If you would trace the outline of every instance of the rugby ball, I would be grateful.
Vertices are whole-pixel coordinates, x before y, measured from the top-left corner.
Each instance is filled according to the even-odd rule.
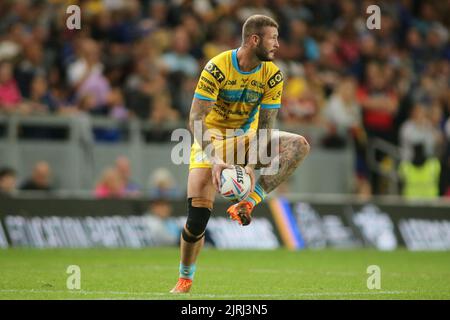
[[[244,199],[249,195],[251,186],[251,180],[250,176],[246,173],[244,168],[240,166],[233,166],[233,168],[227,168],[222,170],[220,192],[223,197],[231,201],[240,201]]]

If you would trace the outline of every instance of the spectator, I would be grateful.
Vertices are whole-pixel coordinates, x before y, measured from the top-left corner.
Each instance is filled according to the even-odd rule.
[[[394,120],[398,107],[398,98],[396,94],[389,86],[389,78],[386,77],[386,68],[374,62],[367,65],[367,73],[365,85],[360,86],[357,92],[358,99],[364,111],[363,115],[364,125],[368,133],[369,137],[377,137],[395,143]]]
[[[412,199],[432,199],[439,196],[439,179],[441,170],[439,160],[434,157],[430,158],[426,156],[425,149],[423,144],[416,144],[413,148],[413,156],[412,160],[401,161],[399,169],[399,174],[403,183],[402,194],[405,198]]]
[[[322,127],[324,123],[322,116],[322,108],[324,104],[324,86],[317,72],[316,66],[311,63],[306,63],[304,66],[304,78],[296,75],[289,79],[288,79],[284,93],[283,102],[283,107],[280,111],[282,120],[287,123],[301,123],[318,127]]]
[[[329,31],[326,36],[325,40],[320,43],[320,51],[315,55],[316,57],[319,68],[323,70],[327,70],[327,72],[342,71],[344,64],[343,60],[342,55],[338,50],[339,41],[340,41],[338,34],[332,31]]]
[[[11,60],[21,55],[23,49],[24,39],[23,35],[24,33],[24,28],[21,22],[18,22],[18,17],[12,17],[12,14],[8,16],[11,18],[4,36],[0,38],[0,61],[5,60]],[[4,22],[3,18],[2,21],[0,23]],[[8,18],[4,19],[7,20]]]
[[[411,112],[410,117],[407,121],[403,123],[400,129],[400,144],[402,151],[402,159],[411,161],[413,156],[413,146],[417,144],[423,144],[425,154],[428,158],[434,156],[436,151],[436,147],[441,139],[441,133],[434,128],[427,114],[427,111],[424,106],[418,104],[414,106]]]
[[[413,91],[412,96],[412,97],[414,103],[425,105],[423,106],[431,105],[433,101],[433,97],[437,97],[437,91],[438,87],[431,77],[429,76],[423,76],[420,80],[420,85]]]
[[[112,90],[109,94],[107,100],[107,105],[109,110],[108,113],[109,117],[119,120],[125,120],[129,117],[129,113],[127,109],[124,104],[124,100],[121,89],[116,87],[112,89]]]
[[[288,37],[285,42],[283,40],[283,50],[280,50],[281,57],[285,59],[290,59],[301,62],[315,60],[319,59],[319,48],[314,38],[310,37],[308,31],[308,27],[305,21],[297,19],[289,20],[289,30]]]
[[[197,85],[197,79],[192,77],[187,77],[182,80],[181,86],[176,87],[176,91],[177,91],[175,95],[171,95],[173,102],[174,109],[178,111],[180,116],[184,119],[188,119],[190,111],[192,100],[192,92],[194,92]],[[172,116],[174,120],[178,118],[178,114],[172,111]]]
[[[80,98],[78,104],[78,111],[88,114],[92,114],[95,112],[96,102],[95,98],[93,94],[87,94],[81,97]]]
[[[237,17],[240,21],[242,23],[250,16],[254,14],[261,14],[266,15],[271,17],[275,17],[272,11],[268,7],[268,1],[266,0],[251,0],[249,1],[245,1],[244,5],[239,8],[238,6],[236,14]]]
[[[132,114],[143,120],[149,120],[153,98],[162,92],[167,91],[167,79],[158,68],[158,67],[147,59],[143,59],[135,62],[134,71],[126,80],[126,102]]]
[[[168,199],[163,197],[154,199],[150,204],[147,211],[143,214],[147,217],[148,224],[155,239],[159,239],[157,245],[164,246],[169,246],[179,244],[179,238],[182,228],[172,216],[173,209]],[[214,247],[215,245],[214,241],[208,229],[205,232],[205,246]]]
[[[434,155],[438,157],[442,156],[445,151],[445,126],[446,118],[444,113],[444,109],[438,101],[437,101],[431,105],[428,111],[428,115],[430,123],[432,128],[431,131],[433,132],[435,141]]]
[[[142,22],[149,26],[149,28],[154,29],[163,27],[167,27],[168,21],[169,7],[168,9],[169,4],[164,1],[160,0],[155,0],[150,2],[149,7],[149,17]]]
[[[189,38],[189,41],[191,45],[191,49],[190,52],[194,58],[198,59],[203,56],[202,49],[203,44],[205,39],[205,32],[201,31],[206,27],[201,24],[202,22],[198,16],[194,13],[186,12],[181,17],[180,29],[181,28],[186,31]]]
[[[31,177],[22,184],[20,188],[21,190],[30,191],[50,191],[54,189],[51,182],[52,178],[51,168],[47,162],[43,161],[38,161],[33,168]]]
[[[172,73],[178,72],[184,74],[188,76],[194,77],[197,75],[199,68],[197,63],[194,57],[188,53],[191,49],[191,45],[189,36],[185,30],[181,28],[176,28],[173,34],[172,45],[172,49],[168,52],[163,55],[162,58],[163,61],[167,67],[169,72]]]
[[[10,196],[14,194],[16,192],[17,182],[16,172],[12,168],[4,167],[0,169],[0,197],[5,196]]]
[[[144,214],[147,218],[148,222],[148,226],[150,227],[154,239],[158,239],[157,245],[165,246],[176,245],[179,241],[179,237],[181,229],[175,221],[171,218],[172,212],[172,207],[168,201],[163,198],[159,198],[152,201],[148,207],[148,211]]]
[[[171,100],[170,95],[163,94],[156,96],[154,100],[152,111],[150,119],[153,122],[157,124],[161,124],[168,121],[174,121],[179,119],[179,115],[177,111],[172,108],[171,104]]]
[[[212,34],[212,39],[204,44],[202,51],[205,58],[208,61],[220,53],[238,45],[235,43],[234,34],[236,31],[236,25],[231,20],[227,19],[223,19],[218,22],[217,27],[211,30]]]
[[[350,77],[342,79],[335,92],[330,98],[324,111],[327,119],[336,131],[338,135],[346,137],[348,133],[361,131],[362,125],[362,121],[361,108],[356,99],[356,84],[354,79]]]
[[[74,114],[79,111],[78,107],[75,102],[70,99],[68,92],[68,88],[64,84],[60,84],[54,86],[50,88],[49,94],[53,100],[56,107],[55,114],[59,115],[70,114]]]
[[[0,62],[0,111],[5,112],[14,112],[18,110],[22,101],[22,98],[19,89],[15,80],[13,77],[13,68],[11,62]]]
[[[159,168],[153,172],[149,179],[150,195],[153,198],[158,198],[162,197],[167,198],[176,198],[181,196],[181,193],[173,176],[169,170],[165,168]]]
[[[125,156],[118,156],[115,163],[115,168],[121,179],[124,186],[124,196],[141,196],[141,188],[138,184],[131,180],[131,168],[129,159]]]
[[[368,178],[368,170],[366,162],[366,136],[362,122],[361,107],[356,99],[356,80],[352,77],[343,77],[338,85],[335,92],[330,98],[325,111],[325,115],[331,126],[331,131],[346,141],[349,138],[353,139],[354,143],[355,156],[356,160],[355,173],[355,193],[363,197],[368,197],[371,193],[371,187]]]
[[[48,84],[46,78],[42,76],[36,76],[31,83],[31,88],[29,98],[26,102],[29,106],[30,110],[34,112],[41,113],[46,113],[55,112],[58,108],[57,102],[48,89]]]
[[[45,78],[47,75],[47,70],[45,69],[44,54],[41,44],[37,42],[31,42],[25,49],[25,55],[24,59],[18,65],[16,69],[16,76],[17,82],[21,92],[21,95],[26,98],[30,98],[31,92],[32,81],[38,76]]]
[[[111,90],[109,82],[103,74],[103,66],[100,60],[100,49],[98,43],[91,39],[81,39],[79,45],[80,54],[79,59],[69,66],[68,74],[69,82],[76,91],[78,97],[82,97],[87,94],[92,95],[95,99],[95,109],[101,112],[104,108],[107,101],[107,97]]]
[[[118,171],[113,167],[108,167],[103,171],[102,175],[95,188],[94,193],[97,198],[123,198],[125,195],[125,187],[122,179]]]

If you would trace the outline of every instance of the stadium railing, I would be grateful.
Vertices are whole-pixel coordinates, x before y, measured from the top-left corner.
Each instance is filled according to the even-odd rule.
[[[30,175],[32,167],[37,161],[44,160],[50,163],[56,188],[66,193],[75,192],[82,193],[92,189],[104,168],[113,164],[117,156],[125,155],[130,159],[133,180],[145,188],[148,184],[148,177],[156,168],[165,167],[171,171],[180,186],[185,186],[187,180],[188,164],[176,165],[171,162],[171,150],[179,141],[171,141],[171,134],[173,130],[186,127],[186,122],[182,121],[157,124],[134,119],[122,121],[107,118],[78,115],[68,116],[34,115],[0,115],[0,166],[10,166],[17,170],[20,181]],[[288,126],[281,124],[279,129],[302,134],[309,140],[313,150],[289,182],[291,189],[298,192],[335,193],[351,193],[353,186],[353,146],[349,140],[342,149],[323,148],[321,141],[326,133],[323,129],[312,126]]]

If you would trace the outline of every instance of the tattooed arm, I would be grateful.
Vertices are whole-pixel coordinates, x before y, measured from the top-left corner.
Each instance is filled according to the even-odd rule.
[[[274,126],[277,117],[278,109],[267,109],[261,108],[259,112],[259,116],[257,136],[258,146],[258,150],[263,150],[268,147],[268,144],[272,135],[272,130]],[[255,167],[255,163],[254,165],[248,165],[253,168]],[[261,139],[261,137],[267,137],[267,139]],[[267,132],[261,132],[262,129]],[[262,141],[263,145],[259,145]]]
[[[268,148],[269,142],[271,138],[272,132],[276,118],[278,113],[278,109],[270,109],[260,108],[259,115],[257,135],[256,134],[258,145],[258,150],[263,150]],[[251,190],[253,193],[256,181],[254,170],[256,166],[256,163],[250,163],[246,165],[245,170],[251,177]],[[263,130],[268,132],[261,132],[262,128]],[[256,157],[259,158],[259,155]]]
[[[206,117],[212,109],[214,103],[213,101],[203,100],[194,97],[191,107],[189,121],[189,126],[190,130],[193,135],[195,140],[201,148],[203,150],[205,150],[209,143],[204,137],[205,132],[207,129],[206,123],[205,121]]]
[[[212,148],[211,141],[208,141],[208,139],[204,139],[207,128],[205,120],[207,116],[212,109],[214,103],[213,101],[203,100],[194,97],[193,100],[190,112],[189,122],[189,126],[190,130],[193,135],[195,140],[204,152],[213,166],[211,170],[212,176],[212,181],[217,191],[219,191],[220,183],[221,180],[220,177],[222,170],[229,167],[223,160],[218,157],[214,156],[214,148]]]
[[[265,109],[261,108],[259,112],[259,116],[258,129],[267,129],[270,133],[274,126],[278,112],[278,109]]]

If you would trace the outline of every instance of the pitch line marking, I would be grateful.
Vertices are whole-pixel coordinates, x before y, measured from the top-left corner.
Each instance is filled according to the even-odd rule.
[[[395,295],[415,293],[430,293],[432,292],[420,291],[378,291],[374,292],[315,292],[305,293],[283,294],[211,294],[191,293],[184,296],[185,297],[198,297],[221,298],[255,298],[259,297],[264,298],[286,297],[331,296],[343,296],[366,295]],[[78,290],[80,291],[58,290],[10,289],[0,289],[0,293],[32,293],[36,294],[49,293],[64,293],[86,295],[119,295],[144,296],[162,296],[183,297],[180,295],[173,295],[168,292],[167,293],[157,292],[133,292],[111,291],[94,291]]]

